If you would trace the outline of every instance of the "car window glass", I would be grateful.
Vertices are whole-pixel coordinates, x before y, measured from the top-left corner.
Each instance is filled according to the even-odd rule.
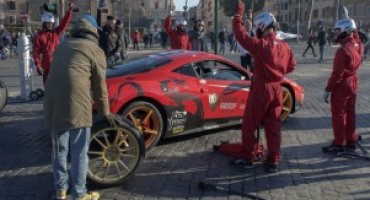
[[[198,76],[195,70],[192,65],[193,64],[187,64],[183,66],[182,65],[179,69],[178,67],[176,70],[173,71],[176,73],[182,74],[187,76],[196,77]]]
[[[156,55],[146,55],[140,56],[124,61],[123,63],[111,66],[108,67],[106,75],[108,78],[121,76],[124,75],[140,73],[146,72],[164,65],[172,61],[169,57],[165,55],[158,54]]]
[[[249,78],[248,74],[241,71],[233,66],[230,65],[216,60],[209,60],[207,61],[203,61],[195,63],[194,65],[200,66],[202,73],[204,79],[213,80],[236,80],[234,81],[241,80],[249,80]]]

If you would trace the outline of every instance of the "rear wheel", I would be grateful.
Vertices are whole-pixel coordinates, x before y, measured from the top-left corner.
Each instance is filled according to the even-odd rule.
[[[93,125],[90,145],[88,153],[89,158],[88,179],[94,183],[103,186],[110,186],[123,183],[129,179],[134,173],[144,155],[145,151],[144,143],[135,127],[126,122],[125,122],[123,127],[111,127],[105,120]]]
[[[8,94],[7,89],[2,81],[0,81],[0,111],[4,108],[7,103]]]
[[[284,87],[283,88],[283,106],[281,114],[281,120],[284,121],[288,119],[293,108],[294,104],[294,100],[291,92],[288,88]]]
[[[160,112],[154,104],[144,101],[139,101],[131,104],[122,112],[123,116],[127,118],[139,131],[139,132],[143,134],[145,142],[145,146],[147,151],[154,147],[159,141],[162,135],[163,129],[164,127],[163,118]]]

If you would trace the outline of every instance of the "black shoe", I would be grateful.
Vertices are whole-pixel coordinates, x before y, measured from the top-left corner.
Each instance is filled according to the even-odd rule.
[[[230,166],[231,165],[240,167],[245,168],[252,168],[254,163],[253,164],[253,160],[237,159],[233,159],[229,161]]]
[[[336,145],[333,144],[325,147],[322,147],[322,151],[325,153],[335,153],[344,152],[345,148],[344,150],[344,146]]]
[[[353,152],[357,151],[356,150],[356,143],[347,143],[349,144],[345,145],[345,147],[344,147],[346,151]]]
[[[305,57],[304,53],[302,56],[303,57]]]
[[[274,162],[264,161],[263,164],[265,170],[270,173],[277,173],[278,171],[278,163]]]

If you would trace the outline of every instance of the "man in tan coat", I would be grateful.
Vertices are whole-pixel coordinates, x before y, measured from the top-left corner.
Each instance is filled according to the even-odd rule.
[[[48,78],[45,90],[44,108],[46,125],[51,132],[53,147],[52,160],[56,192],[57,199],[66,199],[66,192],[68,189],[69,178],[67,170],[67,158],[69,147],[71,148],[71,176],[73,185],[72,190],[73,199],[85,200],[92,199],[98,199],[100,195],[97,192],[87,193],[86,184],[86,177],[88,166],[88,159],[87,152],[89,147],[92,121],[92,102],[96,102],[99,113],[108,119],[112,116],[109,111],[109,106],[105,76],[106,76],[106,59],[103,51],[98,44],[98,26],[95,18],[89,15],[84,15],[78,22],[74,24],[71,34],[72,38],[58,47],[53,58],[51,70]]]

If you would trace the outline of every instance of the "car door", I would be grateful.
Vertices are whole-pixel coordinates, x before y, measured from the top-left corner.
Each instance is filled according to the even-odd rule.
[[[172,84],[167,84],[172,88],[169,88],[168,94],[176,103],[177,107],[166,107],[167,116],[168,120],[168,129],[170,133],[174,134],[178,134],[182,132],[198,128],[202,125],[203,121],[203,115],[202,94],[200,91],[199,82],[199,78],[193,68],[191,62],[190,64],[186,64],[175,69],[170,77],[167,77],[171,80]]]
[[[201,74],[202,78],[200,82],[200,86],[202,93],[202,101],[204,113],[204,119],[207,120],[230,119],[241,118],[243,115],[251,84],[249,74],[233,65],[233,64],[218,60],[207,60],[196,64],[201,65],[202,70]]]

